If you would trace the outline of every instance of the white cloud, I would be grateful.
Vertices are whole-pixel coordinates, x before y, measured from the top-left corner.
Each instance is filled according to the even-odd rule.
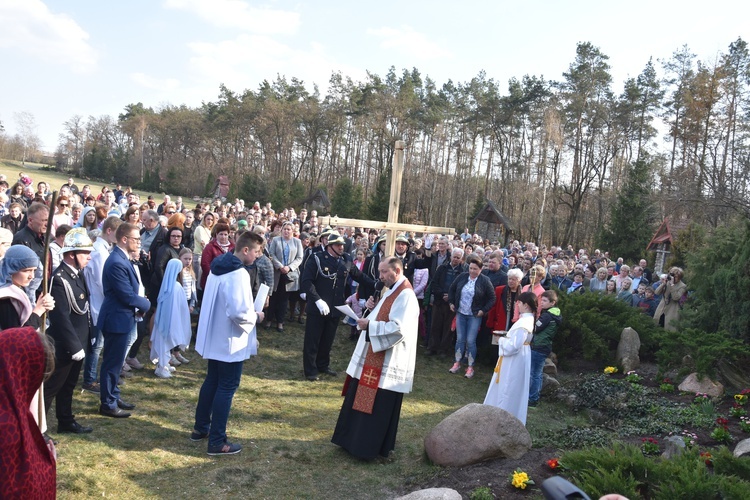
[[[394,49],[401,53],[423,59],[436,59],[454,56],[452,52],[442,48],[436,43],[428,39],[426,35],[416,31],[408,25],[403,25],[398,28],[383,27],[376,29],[371,28],[367,29],[366,34],[381,38],[380,47],[386,49]]]
[[[208,85],[218,90],[218,84],[222,83],[232,90],[256,89],[263,80],[275,80],[277,74],[290,78],[295,77],[304,81],[308,90],[312,90],[312,84],[317,84],[323,93],[327,87],[329,79],[334,71],[340,71],[345,75],[356,79],[365,77],[365,72],[361,69],[338,64],[326,53],[324,47],[317,43],[311,43],[308,49],[293,48],[264,35],[251,35],[243,34],[231,40],[226,40],[216,43],[194,42],[187,45],[194,52],[189,62],[191,71]]]
[[[97,53],[88,42],[89,34],[66,14],[53,14],[41,0],[2,0],[0,4],[0,49],[12,49],[49,63],[65,65],[77,72],[90,72],[97,63]]]
[[[299,13],[281,10],[256,8],[250,6],[247,2],[239,0],[165,0],[165,7],[173,9],[184,10],[191,12],[215,26],[240,28],[246,31],[263,34],[292,34],[296,32],[300,24],[300,18]]]
[[[130,79],[137,84],[145,88],[164,91],[169,91],[177,89],[180,85],[179,80],[171,78],[162,79],[158,79],[139,72],[130,74]]]

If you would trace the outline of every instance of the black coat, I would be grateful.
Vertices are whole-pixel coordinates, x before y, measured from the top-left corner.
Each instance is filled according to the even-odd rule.
[[[485,316],[496,302],[495,289],[487,276],[479,274],[475,284],[474,294],[471,307],[472,313],[475,317],[481,310]],[[469,277],[469,273],[465,272],[456,277],[451,284],[449,292],[449,302],[454,305],[455,311],[459,311],[462,289],[468,283]]]
[[[52,278],[51,294],[55,301],[55,308],[48,312],[50,325],[46,332],[55,344],[57,359],[69,361],[74,354],[82,350],[87,350],[92,331],[91,315],[88,311],[89,293],[82,273],[76,274],[66,263],[62,263],[53,271]],[[75,302],[76,308],[72,307],[70,298]],[[79,315],[76,310],[86,312]]]

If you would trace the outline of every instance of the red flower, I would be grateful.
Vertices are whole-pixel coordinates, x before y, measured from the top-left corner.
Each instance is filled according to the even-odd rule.
[[[705,464],[708,466],[712,465],[712,460],[713,462],[712,456],[710,452],[701,452],[700,454],[700,458],[704,460]]]
[[[718,417],[716,420],[717,425],[724,427],[726,429],[727,427],[729,422],[728,419],[722,417]]]
[[[551,459],[546,462],[549,467],[554,470],[560,467],[559,460],[555,458]]]

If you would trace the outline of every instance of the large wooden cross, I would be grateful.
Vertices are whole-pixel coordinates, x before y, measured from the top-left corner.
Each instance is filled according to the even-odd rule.
[[[318,217],[322,226],[328,225],[334,228],[338,226],[351,226],[369,228],[387,231],[386,246],[386,255],[395,255],[395,240],[397,232],[406,232],[410,231],[433,234],[444,234],[451,235],[455,234],[454,228],[398,223],[401,188],[404,164],[404,141],[396,141],[394,162],[392,170],[392,177],[389,206],[388,221],[384,222],[349,218],[340,218],[336,216],[328,216]]]

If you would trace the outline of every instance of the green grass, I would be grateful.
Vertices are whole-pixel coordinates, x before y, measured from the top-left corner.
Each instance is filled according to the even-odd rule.
[[[131,418],[123,420],[110,419],[97,415],[98,399],[90,394],[76,394],[73,407],[79,421],[94,428],[94,433],[83,436],[59,435],[58,491],[60,498],[115,496],[122,498],[194,497],[311,498],[387,498],[415,488],[442,471],[425,460],[423,441],[428,432],[445,417],[465,404],[482,401],[491,376],[491,366],[479,366],[474,380],[447,373],[452,360],[418,355],[414,392],[405,396],[395,451],[389,459],[369,463],[356,460],[330,442],[342,400],[343,372],[354,346],[348,339],[348,327],[340,327],[332,353],[332,367],[342,372],[338,377],[311,383],[304,380],[301,365],[303,326],[287,323],[285,332],[261,330],[259,355],[246,362],[242,381],[234,401],[228,425],[229,438],[245,446],[240,455],[214,458],[206,455],[206,442],[193,443],[187,439],[193,423],[194,409],[207,364],[190,350],[191,364],[178,368],[174,378],[167,380],[156,379],[150,364],[122,387],[124,399],[138,405]],[[529,415],[529,429],[542,429],[541,423],[558,420],[545,410],[538,410]],[[51,414],[50,429],[55,436],[55,418]],[[145,361],[146,345],[140,358]],[[552,404],[549,411],[560,411]]]
[[[28,162],[23,167],[20,161],[6,160],[0,160],[0,174],[5,174],[10,187],[17,181],[19,172],[23,171],[30,176],[33,182],[32,186],[35,191],[39,181],[44,181],[50,184],[52,190],[56,190],[66,183],[70,175],[64,173],[48,170],[41,170],[47,165]],[[102,187],[106,185],[111,189],[115,187],[113,184],[83,179],[73,175],[74,182],[80,189],[86,184],[90,185],[92,193],[96,196],[101,192]],[[140,195],[142,202],[145,202],[148,195],[153,195],[157,204],[163,202],[163,194],[139,190],[133,190]],[[189,197],[185,197],[187,203]]]

